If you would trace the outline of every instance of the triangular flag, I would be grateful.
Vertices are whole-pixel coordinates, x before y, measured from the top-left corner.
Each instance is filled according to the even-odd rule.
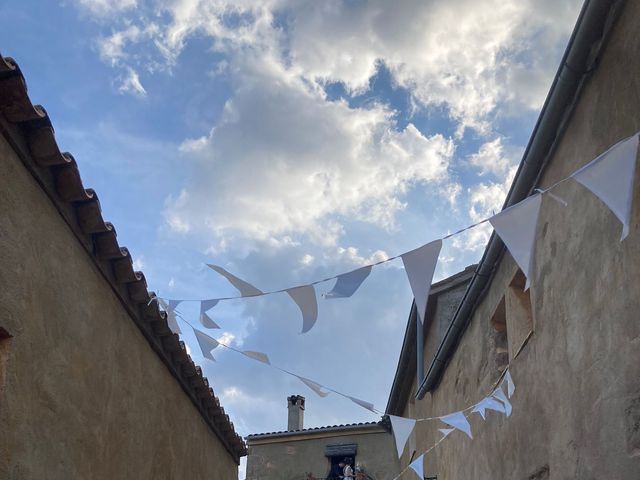
[[[462,412],[457,412],[452,414],[441,417],[439,417],[441,421],[463,432],[469,436],[469,438],[473,438],[471,431],[471,427],[468,421]]]
[[[437,429],[443,434],[443,438],[447,437],[447,436],[455,430],[454,428],[439,428],[441,429]]]
[[[211,299],[207,300],[202,300],[200,303],[200,314],[199,319],[202,325],[207,328],[214,329],[219,329],[220,327],[217,323],[213,321],[209,315],[206,312],[214,307],[218,304],[219,300],[217,299]]]
[[[542,198],[541,194],[535,194],[508,208],[494,216],[489,220],[524,274],[526,278],[525,290],[529,288],[531,271],[533,263],[533,254],[536,236],[536,230]]]
[[[501,413],[505,413],[505,408],[503,404],[499,401],[491,397],[486,397],[477,404],[476,404],[472,410],[472,412],[476,412],[480,414],[483,419],[486,419],[486,410],[492,410],[497,411]]]
[[[419,479],[422,480],[424,479],[424,453],[417,458],[417,459],[412,462],[409,466],[418,476]]]
[[[506,379],[507,385],[507,394],[509,398],[511,398],[515,391],[515,385],[512,378],[510,373],[508,369],[505,374],[505,379],[504,377],[503,383]]]
[[[325,294],[325,298],[344,298],[352,296],[355,292],[369,275],[372,269],[372,266],[366,266],[338,276],[335,284],[332,290]]]
[[[171,306],[171,302],[177,302],[169,299],[168,304],[165,300],[158,298],[158,302],[165,311],[167,315],[167,324],[172,332],[178,335],[182,333],[178,323],[175,311],[175,307],[180,301]]]
[[[261,352],[244,350],[246,351],[241,352],[246,356],[266,364],[271,365],[270,361],[267,355]]]
[[[219,342],[215,339],[196,329],[193,329],[196,336],[197,341],[204,357],[213,361],[215,361],[214,357],[211,355],[211,351],[219,346]]]
[[[318,312],[318,308],[315,290],[312,285],[305,285],[303,286],[291,288],[286,291],[289,295],[299,307],[303,316],[303,322],[302,333],[306,333],[313,327],[317,319]]]
[[[493,392],[491,396],[497,399],[504,404],[504,412],[507,417],[511,416],[512,410],[512,406],[510,402],[500,386]]]
[[[368,410],[372,411],[373,413],[377,413],[373,404],[369,402],[353,397],[349,396],[347,396],[351,401]]]
[[[428,298],[433,277],[439,254],[442,247],[442,240],[436,240],[416,249],[401,255],[405,270],[413,293],[418,314],[421,322],[424,323]]]
[[[587,188],[601,200],[616,215],[623,225],[621,241],[629,234],[630,221],[638,146],[640,134],[638,133],[618,143],[589,163],[574,173],[572,177]]]
[[[214,321],[211,318],[207,313],[201,313],[199,318],[200,322],[205,328],[212,329],[220,329],[221,327]]]
[[[296,377],[312,390],[319,396],[323,398],[329,395],[329,392],[323,390],[324,388],[323,386],[312,380],[299,376],[296,375]]]
[[[263,292],[247,282],[237,277],[229,272],[223,268],[217,265],[207,264],[207,266],[226,278],[236,289],[238,289],[242,297],[263,295]]]
[[[168,302],[168,306],[171,311],[175,310],[178,305],[183,301],[181,300],[169,299]]]
[[[393,433],[397,449],[399,459],[401,456],[407,441],[413,430],[417,420],[408,418],[391,415],[388,415],[391,421]]]

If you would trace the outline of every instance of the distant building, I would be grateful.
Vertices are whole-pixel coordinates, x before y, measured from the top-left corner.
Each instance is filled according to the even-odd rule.
[[[330,473],[335,472],[338,462],[346,457],[352,459],[354,467],[358,466],[365,474],[361,479],[388,480],[398,473],[398,459],[395,451],[393,438],[388,421],[341,425],[304,429],[305,397],[294,395],[287,398],[288,412],[288,430],[284,431],[249,435],[247,441],[249,452],[247,459],[247,480],[296,480],[332,478]]]
[[[160,311],[147,290],[143,273],[134,271],[128,250],[118,245],[114,226],[103,220],[96,192],[84,188],[73,156],[59,151],[50,120],[43,108],[31,104],[22,74],[13,59],[0,57],[0,479],[191,479],[234,479],[246,448],[200,369],[189,358],[184,345],[168,327],[165,313]]]
[[[529,291],[524,289],[524,277],[497,235],[492,236],[480,264],[466,277],[459,303],[446,313],[430,304],[423,337],[416,350],[415,311],[410,316],[400,361],[386,413],[415,418],[439,416],[469,407],[489,393],[507,365],[516,385],[511,418],[490,411],[485,422],[476,413],[470,416],[474,440],[456,431],[425,456],[425,475],[445,479],[640,479],[640,175],[636,173],[631,232],[626,239],[620,243],[621,224],[606,206],[579,184],[569,180],[553,191],[568,203],[566,207],[549,196],[544,199],[538,224],[534,267]],[[586,2],[506,201],[508,207],[527,197],[534,189],[552,186],[605,151],[608,147],[640,130],[640,1],[591,0]],[[419,422],[400,461],[402,469],[441,438],[438,422]]]

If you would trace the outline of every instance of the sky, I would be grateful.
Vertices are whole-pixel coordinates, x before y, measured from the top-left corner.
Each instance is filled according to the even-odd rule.
[[[164,298],[194,299],[236,295],[234,288],[205,265],[215,263],[266,291],[312,282],[411,250],[499,211],[565,48],[580,7],[579,0],[321,1],[259,0],[1,0],[0,17],[6,19],[0,32],[0,53],[15,58],[26,78],[32,100],[45,106],[54,124],[59,145],[77,159],[85,185],[97,190],[105,218],[115,224],[120,244],[130,248],[136,269],[144,271],[150,288]],[[353,298],[320,300],[317,326],[302,336],[300,312],[286,294],[222,302],[210,314],[222,328],[209,334],[238,348],[265,352],[275,364],[343,392],[371,402],[384,411],[413,298],[400,260],[376,268]],[[187,323],[181,323],[186,341],[241,435],[286,429],[286,396],[299,393],[307,397],[306,427],[378,420],[377,416],[334,394],[322,399],[297,380],[229,350],[214,349],[215,363],[203,359]],[[442,279],[479,260],[491,230],[480,227],[445,242],[434,279]],[[185,302],[178,309],[185,318],[197,325],[198,304]],[[319,294],[331,290],[331,283],[317,286]]]

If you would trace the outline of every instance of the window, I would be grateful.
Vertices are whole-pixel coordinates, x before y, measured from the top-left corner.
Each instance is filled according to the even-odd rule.
[[[526,279],[522,271],[518,270],[496,308],[491,318],[491,324],[492,328],[491,337],[493,344],[493,356],[492,360],[494,369],[500,372],[519,354],[533,332],[533,320],[530,296],[529,290],[524,290]]]
[[[520,269],[513,278],[508,288],[505,296],[506,322],[508,337],[509,360],[516,358],[530,337],[533,332],[533,321],[530,294],[529,290],[525,290],[526,279],[522,271]]]
[[[6,376],[6,369],[8,361],[9,353],[9,347],[11,336],[6,330],[0,327],[0,398],[1,398],[5,386]]]
[[[509,362],[508,337],[507,328],[505,298],[502,297],[491,318],[491,325],[492,327],[491,338],[493,345],[493,358],[488,359],[492,362],[493,369],[502,372]]]

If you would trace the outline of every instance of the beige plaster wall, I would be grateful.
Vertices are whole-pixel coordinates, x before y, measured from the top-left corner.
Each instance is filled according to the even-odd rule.
[[[2,137],[0,139],[0,326],[13,336],[3,347],[6,385],[0,387],[0,478],[14,480],[39,479],[237,479],[237,465],[208,427],[198,412],[164,365],[152,350],[94,265],[48,199]]]
[[[355,462],[364,466],[367,474],[373,480],[389,480],[398,473],[399,469],[397,456],[392,435],[384,430],[377,433],[365,433],[324,437],[312,436],[300,441],[297,436],[292,436],[274,443],[257,443],[249,441],[249,454],[247,460],[247,480],[305,480],[307,473],[311,473],[318,478],[324,478],[330,470],[329,460],[325,455],[325,448],[327,444],[356,443],[358,447]]]
[[[636,173],[632,229],[628,238],[620,243],[621,224],[609,210],[585,188],[568,181],[554,192],[570,203],[566,208],[545,197],[539,221],[534,271],[531,288],[535,333],[510,368],[517,387],[510,419],[491,411],[485,423],[475,414],[472,420],[474,441],[456,431],[426,457],[425,475],[438,475],[438,479],[487,479],[530,480],[559,479],[640,479],[640,171]],[[638,34],[640,3],[629,1],[610,40],[598,69],[587,83],[576,110],[542,181],[544,187],[564,178],[621,139],[640,130],[640,38]],[[446,414],[474,403],[488,393],[497,373],[491,362],[492,350],[490,317],[517,269],[508,253],[501,263],[489,291],[473,317],[437,389],[422,400],[406,406],[405,414],[419,417]],[[415,440],[418,450],[425,449],[440,437],[433,422],[424,422],[418,426]],[[406,453],[401,465],[408,462]]]

